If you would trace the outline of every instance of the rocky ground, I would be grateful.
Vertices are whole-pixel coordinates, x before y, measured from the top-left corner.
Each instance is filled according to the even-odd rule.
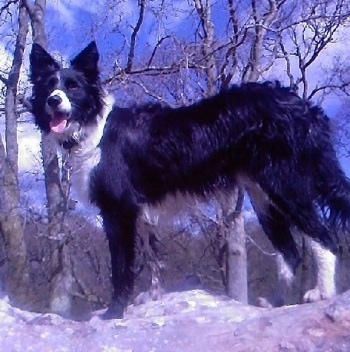
[[[214,296],[200,290],[166,294],[162,300],[128,308],[124,319],[104,321],[99,318],[99,311],[88,321],[81,322],[65,319],[53,314],[39,314],[22,311],[9,305],[5,299],[0,301],[0,351],[13,352],[34,351],[38,352],[63,351],[77,352],[128,351],[142,352],[159,351],[218,351],[260,351],[350,351],[350,291],[330,300],[309,304],[268,309],[240,304],[223,296]]]

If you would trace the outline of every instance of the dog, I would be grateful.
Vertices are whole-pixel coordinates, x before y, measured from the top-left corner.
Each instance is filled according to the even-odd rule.
[[[334,279],[339,232],[348,227],[350,212],[350,185],[338,161],[332,144],[329,120],[321,108],[301,98],[294,92],[277,82],[247,83],[236,85],[209,98],[201,100],[193,105],[173,108],[156,103],[151,103],[123,108],[115,106],[113,99],[102,87],[98,67],[99,54],[95,41],[91,43],[73,59],[69,68],[62,68],[46,50],[34,43],[30,55],[30,78],[32,85],[31,105],[36,124],[45,134],[51,134],[62,148],[67,150],[72,168],[72,184],[82,199],[99,207],[108,241],[111,257],[113,291],[111,301],[105,314],[105,318],[121,318],[132,293],[134,276],[133,270],[136,221],[145,208],[162,202],[166,196],[178,193],[206,196],[214,192],[230,192],[238,185],[245,187],[261,225],[273,245],[283,258],[281,269],[288,280],[292,278],[300,259],[300,254],[292,233],[296,229],[305,235],[316,259],[318,272],[316,287],[305,294],[305,301],[325,299],[336,294]]]

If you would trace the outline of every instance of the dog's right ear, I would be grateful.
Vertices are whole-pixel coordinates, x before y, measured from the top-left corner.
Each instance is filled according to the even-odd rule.
[[[54,72],[58,70],[60,66],[44,48],[38,44],[34,43],[30,55],[30,79],[32,83],[38,82],[44,73]]]

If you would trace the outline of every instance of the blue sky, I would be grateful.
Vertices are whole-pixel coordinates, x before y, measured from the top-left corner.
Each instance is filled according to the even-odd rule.
[[[96,40],[100,51],[101,57],[100,61],[103,75],[107,75],[112,69],[115,59],[121,61],[121,66],[125,65],[125,55],[128,49],[130,33],[138,18],[138,9],[136,0],[119,1],[117,6],[106,5],[107,1],[98,0],[93,2],[89,2],[81,0],[64,0],[62,1],[48,1],[46,19],[49,50],[64,54],[66,60],[73,57],[92,40]],[[147,11],[137,40],[136,57],[152,47],[165,34],[174,33],[179,37],[193,36],[193,29],[196,24],[187,0],[177,0],[171,2],[166,0],[166,15],[161,17],[161,21],[157,22],[161,1],[152,1],[152,11]],[[349,28],[344,28],[338,35],[340,41],[328,46],[313,66],[309,70],[308,78],[311,88],[323,79],[325,69],[331,65],[335,53],[339,56],[343,56],[347,61],[349,57],[347,50],[350,43]],[[216,33],[223,35],[226,29],[221,24],[222,17],[226,15],[226,9],[222,8],[223,1],[213,1],[212,16],[214,20]],[[334,95],[329,97],[324,101],[319,101],[317,96],[314,102],[321,103],[326,112],[332,117],[336,116],[343,103],[342,99]],[[263,79],[279,79],[285,81],[285,61],[276,62],[272,71],[264,75]],[[298,75],[298,63],[294,61],[294,75]],[[240,17],[245,18],[244,12]]]

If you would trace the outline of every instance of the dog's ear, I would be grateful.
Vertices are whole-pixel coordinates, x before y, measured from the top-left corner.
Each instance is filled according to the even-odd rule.
[[[57,71],[60,67],[59,65],[45,49],[38,44],[34,43],[30,55],[30,78],[32,83],[37,82],[42,76],[45,73]]]
[[[96,43],[94,40],[89,45],[78,54],[71,62],[72,67],[77,70],[83,72],[90,80],[95,81],[98,77],[99,73],[98,69],[98,65],[99,55]]]

